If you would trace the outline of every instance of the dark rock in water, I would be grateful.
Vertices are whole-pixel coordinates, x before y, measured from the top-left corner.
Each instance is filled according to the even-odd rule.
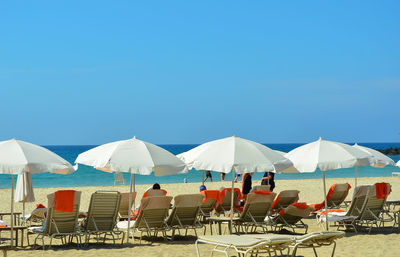
[[[400,155],[400,148],[396,148],[390,147],[391,148],[383,149],[374,149],[386,155]]]

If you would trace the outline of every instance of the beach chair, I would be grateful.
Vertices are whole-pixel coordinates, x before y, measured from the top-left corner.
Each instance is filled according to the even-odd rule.
[[[172,239],[174,239],[175,234],[175,230],[185,229],[185,237],[187,234],[188,229],[193,229],[197,237],[196,229],[203,228],[203,224],[200,223],[198,219],[198,215],[200,211],[200,207],[202,203],[204,196],[200,194],[187,194],[185,195],[181,195],[175,196],[174,201],[174,206],[171,213],[168,217],[166,221],[167,225],[172,229]]]
[[[131,212],[131,217],[133,217],[134,216],[132,211],[128,208],[131,206],[132,207],[134,202],[137,195],[137,193],[136,192],[132,192],[131,204],[129,206],[129,193],[121,193],[121,199],[118,212],[119,218],[121,220],[123,220],[128,219],[129,215],[129,212]]]
[[[255,185],[257,186],[253,186],[250,192],[250,193],[254,191],[270,191],[270,185]]]
[[[231,207],[231,196],[232,189],[230,188],[225,188],[221,190],[219,194],[219,200],[220,204],[217,204],[216,209],[215,209],[218,214],[224,212],[230,211]],[[242,198],[241,194],[240,189],[236,188],[234,188],[234,203],[235,203]],[[235,212],[238,212],[240,210],[235,210]]]
[[[289,255],[289,246],[295,242],[293,236],[284,235],[268,234],[262,239],[258,239],[250,235],[230,235],[208,236],[201,236],[197,239],[195,244],[197,256],[200,257],[199,243],[203,243],[213,245],[214,247],[211,253],[211,257],[214,252],[219,252],[229,256],[229,250],[235,251],[239,256],[257,256],[263,254],[267,254],[270,256],[277,256],[277,252],[282,253],[279,255],[283,256],[282,252],[286,250]]]
[[[210,211],[211,213],[214,209],[219,198],[218,199],[219,191],[217,190],[204,190],[200,192],[204,197],[202,201],[202,203],[200,207],[200,214],[203,218],[210,217]]]
[[[86,246],[89,243],[91,235],[95,235],[98,243],[100,235],[104,235],[103,239],[103,243],[105,243],[106,237],[107,235],[111,235],[115,246],[115,239],[114,234],[122,234],[116,227],[117,220],[119,207],[121,199],[121,194],[117,191],[97,191],[91,195],[91,198],[87,217],[82,223],[82,229],[85,234],[85,242]]]
[[[31,227],[32,223],[34,224],[42,224],[45,219],[45,215],[47,212],[47,208],[36,208],[29,214],[28,214],[20,218],[30,225]]]
[[[348,228],[353,228],[356,233],[358,232],[356,227],[356,223],[360,218],[365,209],[366,204],[368,200],[368,196],[373,187],[372,185],[362,185],[355,188],[350,206],[348,211],[338,209],[328,210],[328,221],[333,222],[337,224],[339,230],[341,227]],[[320,224],[326,222],[326,216],[325,211],[320,212],[322,213],[317,214],[316,218]]]
[[[346,198],[351,187],[349,183],[344,183],[342,184],[335,184],[331,186],[329,190],[326,198],[327,200],[327,206],[329,209],[336,208],[340,208],[342,203],[344,202]],[[325,201],[321,202],[323,203],[315,204],[311,204],[312,207],[317,211],[325,207]]]
[[[274,213],[279,211],[287,207],[291,204],[297,202],[299,198],[299,195],[300,191],[296,190],[284,190],[283,192],[282,190],[276,198],[271,207],[271,209]]]
[[[335,252],[336,246],[336,240],[344,237],[345,233],[341,231],[323,231],[319,232],[315,232],[303,235],[297,236],[299,235],[293,235],[292,237],[295,241],[289,246],[293,250],[291,256],[295,257],[298,249],[301,248],[312,248],[314,252],[315,256],[318,256],[316,249],[325,246],[329,246],[333,244],[333,248],[331,254],[332,257],[333,257]],[[265,238],[269,238],[271,234],[255,234],[250,236],[261,240]]]
[[[27,234],[28,246],[29,244],[29,235],[35,234],[37,235],[34,241],[35,246],[38,239],[42,241],[43,250],[45,248],[44,237],[50,237],[49,249],[52,245],[52,240],[55,238],[61,238],[62,243],[66,242],[68,236],[68,242],[72,242],[73,238],[76,238],[78,246],[81,244],[81,234],[78,228],[78,219],[80,203],[81,195],[81,191],[75,191],[72,201],[73,201],[73,208],[72,212],[58,211],[55,205],[56,196],[55,196],[57,192],[48,195],[48,207],[44,224],[40,227],[29,227]]]
[[[395,219],[387,212],[386,212],[384,208],[387,198],[391,191],[391,185],[388,183],[375,183],[371,188],[367,196],[367,200],[364,208],[359,216],[356,220],[357,226],[367,226],[369,229],[369,234],[374,226],[378,229],[381,227],[383,227],[385,222],[390,222]],[[386,214],[388,218],[386,218],[382,215]]]
[[[7,257],[7,251],[11,249],[12,248],[8,245],[4,244],[0,244],[0,250],[2,251],[3,255],[3,257]]]
[[[302,219],[308,217],[313,210],[314,212],[314,208],[304,203],[294,203],[279,211],[278,215],[267,219],[267,223],[274,228],[274,231],[280,230],[285,227],[292,229],[294,233],[296,229],[305,229],[306,234],[308,230],[308,225],[303,222]]]
[[[141,199],[141,207],[140,211],[136,220],[130,222],[133,230],[140,232],[140,244],[144,232],[150,237],[153,232],[156,237],[160,231],[163,235],[164,239],[167,239],[166,231],[169,230],[169,227],[165,221],[168,215],[170,205],[172,198],[171,196],[150,196]],[[127,228],[127,221],[123,221],[118,223],[118,228]]]
[[[272,204],[276,195],[277,194],[269,191],[254,191],[247,195],[247,199],[244,207],[239,217],[234,219],[233,223],[236,229],[239,233],[242,227],[242,232],[248,233],[250,227],[253,233],[259,226],[263,229],[263,233],[267,231],[266,226],[265,219],[269,212]]]

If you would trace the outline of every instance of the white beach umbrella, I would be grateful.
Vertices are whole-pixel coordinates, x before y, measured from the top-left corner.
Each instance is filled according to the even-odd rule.
[[[132,188],[134,184],[134,174],[149,175],[153,172],[155,176],[162,176],[186,173],[187,171],[187,167],[185,163],[180,160],[174,155],[168,151],[156,145],[143,141],[139,140],[135,137],[128,140],[123,140],[104,144],[79,154],[75,162],[80,164],[84,164],[106,172],[124,172],[131,173],[129,203],[131,203],[132,192]],[[129,242],[130,216],[132,205],[129,206],[128,231],[127,242]]]
[[[19,140],[11,139],[12,140],[0,141],[0,174],[11,174],[12,176],[11,212],[11,217],[13,216],[14,210],[14,175],[17,175],[27,173],[34,174],[48,172],[67,174],[75,171],[71,164],[56,154],[43,147]],[[11,221],[11,246],[13,246],[13,230],[14,222],[12,217]]]
[[[360,166],[367,166],[371,164],[370,154],[346,144],[338,142],[330,141],[319,138],[319,140],[303,145],[294,149],[284,156],[292,161],[294,166],[300,173],[315,172],[318,167],[323,172],[323,180],[325,203],[325,209],[327,214],[326,188],[325,179],[325,171],[330,170]],[[328,230],[328,221],[326,227]]]
[[[378,168],[383,168],[388,165],[395,165],[395,162],[390,158],[386,155],[374,149],[363,146],[361,146],[357,144],[356,144],[352,146],[363,151],[371,155],[374,163],[371,166]]]
[[[238,137],[234,136],[208,142],[194,148],[177,156],[187,164],[189,169],[204,170],[210,170],[218,172],[227,173],[232,172],[232,191],[233,193],[234,186],[234,171],[238,174],[257,172],[265,172],[267,171],[278,172],[293,166],[289,160],[280,154],[265,146],[255,142]],[[233,216],[233,195],[235,194],[232,193],[231,208],[231,220]]]
[[[34,202],[35,200],[32,181],[30,173],[24,172],[26,173],[20,174],[18,175],[17,180],[16,186],[15,197],[14,201],[18,203],[18,202],[23,203],[23,210],[22,215],[23,219],[23,223],[25,226],[25,203],[28,202]]]
[[[396,164],[397,167],[400,167],[400,159]]]

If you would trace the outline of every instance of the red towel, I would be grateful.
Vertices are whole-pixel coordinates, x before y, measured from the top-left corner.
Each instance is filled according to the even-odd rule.
[[[205,196],[202,201],[204,204],[207,200],[208,199],[216,199],[219,203],[222,203],[222,201],[220,202],[219,195],[219,191],[217,190],[202,190],[204,191],[199,192]]]
[[[74,204],[74,200],[75,190],[60,190],[55,192],[55,205],[54,209],[57,211],[64,212],[73,212]]]
[[[329,208],[328,213],[336,213],[343,212],[347,212],[347,211],[339,209],[330,209]],[[326,214],[325,210],[321,212],[320,215],[325,215]]]
[[[36,207],[37,208],[46,208],[43,204],[39,203],[41,204],[37,204]]]
[[[257,191],[253,191],[252,193],[265,195],[269,195],[272,193],[270,191],[264,190],[255,190]]]
[[[381,183],[376,183],[375,185],[376,189],[376,193],[377,199],[386,199],[389,194],[390,194],[391,190],[389,192],[388,187],[388,183],[384,183],[385,182]]]

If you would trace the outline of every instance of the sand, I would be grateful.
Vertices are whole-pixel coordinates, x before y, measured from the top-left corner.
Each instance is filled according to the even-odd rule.
[[[138,239],[128,245],[122,245],[113,246],[111,241],[103,245],[90,244],[88,248],[77,249],[75,245],[64,246],[56,245],[52,250],[33,250],[29,247],[9,252],[9,256],[95,256],[99,257],[114,256],[195,256],[195,237],[193,232],[189,232],[189,236],[177,238],[173,241],[165,241],[160,237],[143,240],[141,245]],[[374,232],[369,235],[365,233],[347,233],[345,238],[338,240],[336,252],[336,256],[400,256],[400,230],[392,231],[386,228],[383,232]],[[290,189],[300,190],[300,202],[317,203],[323,200],[323,189],[322,180],[316,179],[306,179],[302,180],[277,180],[275,192]],[[86,187],[64,188],[82,191],[81,210],[86,212],[90,199],[90,195],[97,190],[117,190],[121,192],[129,192],[129,186],[108,186],[106,187]],[[388,182],[392,184],[392,191],[388,200],[400,200],[400,177],[383,177],[381,178],[360,178],[357,184],[372,184],[378,182]],[[200,183],[165,184],[161,186],[172,196],[188,193],[197,193]],[[35,203],[42,203],[47,206],[46,195],[61,188],[35,188],[36,202],[26,204],[26,209],[29,211],[35,208]],[[1,212],[10,212],[10,189],[0,189]],[[206,182],[207,189],[218,189],[223,186],[231,187],[231,180],[222,182]],[[310,232],[323,230],[317,224],[316,219],[306,219]],[[327,179],[328,188],[332,183],[342,183],[347,182],[354,185],[354,179],[335,178],[337,179]],[[135,187],[138,194],[137,203],[139,202],[142,194],[150,185],[139,185]],[[207,245],[200,245],[201,256],[208,256],[212,247]],[[297,256],[313,256],[312,250],[306,249],[301,249],[297,252]],[[323,256],[328,256],[332,248],[327,246],[317,250]],[[22,203],[15,205],[15,211],[22,211]],[[8,238],[9,234],[3,232],[0,238]],[[259,181],[253,181],[253,185],[259,184]],[[236,187],[241,187],[241,183],[236,183]],[[352,189],[347,199],[351,199]],[[60,240],[56,240],[55,244],[60,244]]]

